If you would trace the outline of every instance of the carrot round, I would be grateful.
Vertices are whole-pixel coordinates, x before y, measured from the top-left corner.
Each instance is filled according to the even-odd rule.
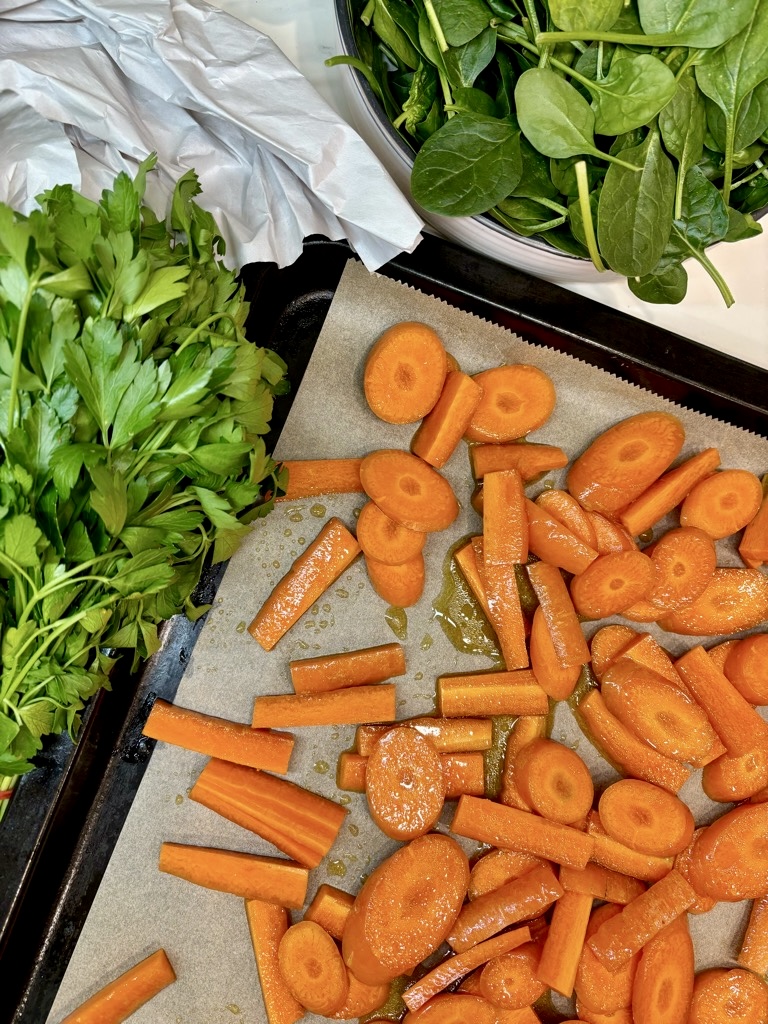
[[[528,523],[528,543],[530,552],[545,562],[571,573],[583,572],[598,556],[597,549],[588,545],[559,520],[538,504],[527,499],[525,504]]]
[[[648,595],[648,600],[662,608],[675,609],[689,604],[705,590],[717,566],[717,556],[712,538],[702,530],[690,525],[667,531],[654,545],[651,556],[656,572],[654,585]]]
[[[768,558],[768,501],[764,496],[761,505],[755,516],[745,529],[739,545],[739,553],[746,566],[753,568],[759,568]]]
[[[480,977],[479,990],[482,995],[495,1005],[510,1010],[517,1010],[531,1005],[547,991],[548,986],[537,977],[541,951],[540,945],[529,941],[511,951],[491,960],[483,967]]]
[[[570,591],[575,608],[580,615],[590,619],[598,619],[620,613],[648,595],[654,585],[655,569],[652,560],[640,551],[626,551],[599,556],[581,573],[572,579]]]
[[[63,1019],[62,1024],[120,1024],[167,986],[176,980],[176,975],[164,950],[158,949],[97,992]]]
[[[609,836],[603,827],[597,811],[593,810],[587,817],[587,834],[592,838],[593,846],[592,861],[598,865],[642,881],[654,882],[664,877],[674,866],[673,858],[641,854],[624,843]],[[639,895],[644,886],[634,895]],[[624,903],[631,901],[623,899]]]
[[[709,799],[724,802],[735,802],[745,800],[762,790],[768,783],[768,747],[759,746],[752,750],[737,756],[732,756],[726,753],[709,762],[704,766],[702,774],[702,787]]]
[[[592,806],[594,789],[589,770],[584,762],[574,750],[550,739],[538,738],[523,747],[517,756],[515,771],[515,781],[522,797],[533,809],[546,818],[565,824],[573,824],[583,819]]]
[[[540,716],[521,716],[517,718],[507,736],[499,795],[500,803],[526,811],[531,811],[531,806],[524,800],[517,787],[515,780],[517,757],[522,748],[536,738],[546,735],[549,722],[548,715]]]
[[[391,730],[381,738],[369,757],[366,769],[366,796],[371,817],[378,827],[391,838],[403,841],[425,834],[434,826],[442,811],[446,788],[440,757],[431,742],[414,729],[400,727]]]
[[[765,976],[768,971],[768,895],[753,901],[747,926],[738,956],[738,964],[753,971],[757,974]]]
[[[537,607],[532,620],[529,647],[531,668],[537,681],[547,695],[554,700],[567,700],[573,692],[581,672],[581,665],[563,666],[554,648],[543,612]]]
[[[768,846],[765,838],[768,833],[768,803],[741,804],[720,817],[702,831],[692,849],[688,865],[688,877],[696,893],[726,902],[762,897],[768,890]]]
[[[543,473],[551,470],[563,468],[568,464],[568,456],[560,447],[526,442],[522,443],[498,444],[474,444],[470,446],[470,459],[475,480],[482,481],[486,472],[515,468],[526,483]]]
[[[763,497],[761,481],[755,474],[743,469],[727,469],[712,474],[701,481],[689,492],[680,509],[680,525],[699,528],[714,539],[721,539],[739,531],[753,519],[759,508]]]
[[[586,450],[572,464],[567,477],[568,490],[585,508],[609,515],[620,511],[636,499],[665,471],[680,452],[684,439],[684,430],[678,418],[669,413],[656,411],[637,414],[619,422],[598,436]]]
[[[593,549],[597,548],[597,539],[594,526],[587,512],[576,499],[569,492],[559,489],[549,489],[541,492],[535,499],[535,504],[546,511],[564,525],[584,543]]]
[[[603,923],[617,916],[621,912],[621,907],[613,904],[605,904],[592,911],[586,930],[585,941],[578,963],[574,987],[579,1003],[598,1013],[610,1014],[631,1004],[633,983],[640,955],[634,955],[615,972],[610,970],[597,959],[587,942],[596,933]]]
[[[724,674],[746,700],[755,705],[768,705],[768,633],[761,633],[740,639],[729,649],[723,667]]]
[[[279,968],[278,951],[280,941],[290,925],[289,913],[285,907],[259,900],[245,900],[246,916],[268,1024],[294,1024],[305,1015],[305,1011],[288,989]]]
[[[316,891],[315,895],[304,913],[304,919],[316,922],[335,939],[341,940],[346,922],[354,902],[354,896],[326,883],[321,883]]]
[[[641,599],[619,613],[626,619],[633,622],[644,623],[652,623],[657,621],[664,613],[665,609],[647,599]]]
[[[720,462],[719,451],[715,448],[709,448],[693,456],[674,469],[667,472],[651,485],[625,509],[619,514],[620,521],[632,536],[639,536],[652,527],[669,512],[681,503],[691,489],[701,480],[716,470]]]
[[[750,971],[738,967],[729,969],[723,968],[711,968],[700,973],[695,977],[688,1024],[721,1024],[734,1021],[753,1022],[757,1024],[768,1019],[768,986],[764,980]]]
[[[441,393],[435,405],[422,421],[411,441],[411,451],[433,467],[440,468],[446,463],[460,442],[482,397],[482,387],[471,377],[460,370],[447,373]]]
[[[388,565],[397,565],[411,560],[422,552],[426,538],[425,533],[409,529],[387,516],[372,500],[363,505],[357,520],[356,533],[358,542],[365,556]]]
[[[472,865],[468,889],[468,897],[470,901],[496,889],[509,882],[521,877],[532,869],[546,863],[539,857],[506,849],[494,849],[483,855]]]
[[[404,649],[398,642],[378,646],[290,661],[289,668],[291,679],[295,692],[316,692],[372,684],[405,674],[406,668]]]
[[[424,323],[406,321],[395,324],[383,332],[369,351],[364,368],[363,387],[368,404],[374,414],[387,423],[410,423],[422,419],[435,405],[440,395],[447,372],[447,356],[442,342],[436,332]]]
[[[486,442],[505,442],[517,439],[542,426],[551,416],[556,400],[554,384],[546,373],[534,366],[525,364],[508,364],[480,372],[473,377],[482,388],[483,393],[465,435],[468,440]]]
[[[426,532],[439,531],[449,526],[458,514],[458,503],[449,482],[429,465],[410,453],[396,449],[380,449],[364,457],[360,470],[363,487],[367,495],[391,519],[415,531]]]
[[[589,642],[592,670],[596,678],[600,680],[607,669],[617,658],[619,654],[629,643],[640,635],[636,630],[623,624],[612,624],[599,628],[592,637]]]
[[[423,593],[425,581],[425,562],[422,554],[419,553],[407,561],[399,564],[388,564],[365,556],[366,569],[373,589],[389,605],[402,608],[410,607],[416,604]]]
[[[632,1011],[635,1024],[688,1024],[694,981],[694,951],[686,916],[683,915],[651,939],[643,948],[632,988]]]
[[[456,992],[454,993],[441,993],[431,998],[416,1011],[408,1012],[402,1020],[402,1024],[466,1024],[469,1020],[474,1024],[498,1024],[498,1009],[481,996],[472,993]]]
[[[694,831],[694,819],[687,805],[674,794],[642,780],[624,779],[609,785],[602,793],[598,806],[601,822],[608,834],[642,853],[662,857],[672,856],[683,851],[689,844]]]
[[[333,459],[285,460],[282,464],[288,471],[288,480],[285,493],[276,497],[276,501],[294,501],[323,494],[354,493],[363,492],[359,473],[361,458]]]
[[[348,980],[349,984],[347,996],[341,1007],[327,1016],[334,1020],[355,1020],[382,1008],[388,1000],[391,990],[390,984],[384,983],[376,985],[368,985],[360,981],[348,970]]]
[[[278,962],[281,973],[289,990],[297,1001],[312,1013],[327,1015],[339,1009],[347,997],[349,986],[348,974],[340,953],[332,937],[319,925],[314,922],[305,920],[289,927],[280,942],[278,949]]]
[[[768,578],[758,570],[746,568],[721,567],[716,569],[707,587],[692,603],[682,608],[663,615],[658,621],[663,630],[684,635],[711,636],[744,631],[759,626],[768,616]]]
[[[690,882],[690,864],[693,851],[698,840],[705,829],[702,827],[695,830],[688,847],[674,858],[674,867]],[[695,914],[707,913],[716,905],[717,901],[709,897],[697,893],[697,899],[688,909],[688,913]]]

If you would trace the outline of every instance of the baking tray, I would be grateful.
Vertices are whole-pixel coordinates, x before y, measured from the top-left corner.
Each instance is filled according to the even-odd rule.
[[[165,628],[162,648],[137,676],[118,668],[111,693],[100,693],[89,706],[77,746],[60,737],[44,751],[40,769],[23,779],[0,831],[0,1024],[38,1024],[45,1019],[154,746],[140,731],[156,695],[172,701],[201,625],[176,616]],[[477,255],[428,235],[413,254],[399,256],[379,271],[515,332],[527,339],[573,355],[676,402],[768,437],[768,372]],[[293,388],[298,386],[345,266],[353,254],[346,243],[311,238],[298,261],[284,270],[266,263],[246,268],[242,275],[251,305],[250,334],[258,343],[273,348],[286,359]],[[196,599],[206,603],[213,599],[224,567],[207,570]],[[274,444],[290,407],[290,395],[277,401],[268,446]]]

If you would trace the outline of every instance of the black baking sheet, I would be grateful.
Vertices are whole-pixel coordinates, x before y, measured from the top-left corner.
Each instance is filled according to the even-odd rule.
[[[42,769],[24,778],[0,832],[0,1024],[37,1024],[45,1018],[154,745],[140,734],[142,726],[155,695],[172,700],[201,624],[179,617],[167,625],[163,647],[138,677],[118,673],[112,692],[100,694],[91,705],[76,749],[63,738],[52,743],[41,759]],[[767,372],[438,239],[427,236],[414,254],[397,257],[380,272],[510,329],[530,341],[541,343],[585,360],[674,401],[768,437]],[[351,251],[345,243],[311,238],[298,262],[282,271],[271,265],[248,266],[242,275],[252,307],[248,333],[258,343],[274,349],[286,359],[293,388],[297,388]],[[290,395],[278,401],[268,444],[273,445],[290,406]],[[199,600],[211,601],[222,573],[221,566],[205,575]]]

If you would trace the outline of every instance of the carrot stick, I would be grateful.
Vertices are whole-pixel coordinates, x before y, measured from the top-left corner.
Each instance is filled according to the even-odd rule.
[[[64,1019],[61,1024],[120,1024],[167,986],[176,980],[176,976],[164,950],[158,949],[93,995]]]
[[[458,514],[459,506],[450,484],[439,472],[413,454],[396,449],[382,449],[370,453],[363,459],[360,470],[363,487],[366,493],[391,520],[418,532],[431,532],[443,530],[452,523]]]
[[[289,925],[288,911],[283,907],[257,900],[245,900],[246,915],[258,973],[268,1024],[294,1024],[304,1016],[304,1009],[288,990],[280,972],[278,962],[278,950],[279,944]]]
[[[375,721],[396,720],[396,684],[381,683],[321,692],[259,696],[255,698],[252,722],[254,728],[273,728],[279,725],[306,726],[353,724]]]
[[[467,582],[472,593],[486,616],[490,620],[491,615],[484,583],[478,565],[476,548],[472,538],[454,551],[453,557]]]
[[[700,481],[715,471],[720,463],[719,451],[715,448],[709,448],[697,454],[663,475],[651,485],[620,513],[619,519],[632,536],[640,536],[681,503],[691,489]]]
[[[425,564],[423,555],[419,553],[407,561],[400,564],[392,565],[364,556],[367,573],[374,591],[390,606],[405,608],[415,605],[423,593],[425,581]]]
[[[439,817],[444,804],[446,785],[439,754],[429,740],[414,729],[399,727],[391,730],[383,735],[369,756],[366,771],[366,793],[369,811],[374,822],[385,835],[401,841],[411,840],[431,830]]]
[[[569,491],[587,508],[610,516],[628,506],[662,475],[679,453],[684,442],[684,429],[677,417],[665,412],[652,411],[638,414],[621,421],[598,436],[586,450],[571,465],[567,479]]]
[[[624,551],[637,550],[638,546],[633,537],[621,523],[612,520],[596,511],[589,511],[588,515],[595,532],[597,542],[596,546],[599,554],[615,553]]]
[[[528,559],[528,526],[525,508],[525,496],[522,479],[515,469],[486,473],[484,480],[483,531],[485,566],[523,564]]]
[[[541,943],[534,941],[530,941],[509,952],[493,958],[483,967],[480,975],[479,992],[495,1006],[499,1006],[504,1010],[515,1013],[528,1008],[545,994],[547,987],[537,976],[541,953]]]
[[[587,942],[596,957],[608,970],[617,969],[627,962],[652,938],[687,910],[696,901],[696,894],[691,886],[679,872],[674,869],[627,905],[614,917],[603,923],[597,931]]]
[[[693,993],[688,1020],[689,1024],[705,1024],[709,1021],[720,1022],[730,1022],[737,1019],[758,1021],[768,1018],[768,986],[763,979],[741,968],[711,968],[697,974],[694,980]]]
[[[332,517],[324,526],[317,537],[296,559],[287,573],[276,585],[248,627],[248,631],[265,650],[271,650],[274,646],[351,563],[360,551],[356,539],[338,518]]]
[[[245,724],[237,723],[184,708],[157,698],[142,731],[144,735],[210,756],[282,774],[287,772],[294,741],[290,734],[256,730]]]
[[[719,672],[701,645],[690,650],[675,662],[675,666],[697,701],[706,713],[713,728],[720,738],[730,755],[739,756],[768,743],[768,725],[759,714],[741,695],[723,673]]]
[[[612,624],[599,628],[589,641],[592,671],[597,679],[601,681],[604,673],[623,651],[630,642],[641,637],[639,633],[631,627],[621,624]]]
[[[591,857],[594,845],[591,837],[571,827],[547,820],[531,813],[485,799],[468,796],[462,796],[459,801],[451,826],[452,831],[459,835],[499,847],[506,847],[545,858],[558,863],[583,868]]]
[[[577,709],[577,720],[595,746],[621,773],[648,781],[676,793],[689,777],[690,771],[680,762],[661,754],[640,740],[609,712],[599,691],[591,690],[580,702]]]
[[[752,521],[746,526],[739,545],[739,554],[746,565],[751,568],[758,569],[768,558],[768,501],[764,495],[759,509]],[[764,477],[763,482],[763,489],[765,490],[766,481]]]
[[[492,722],[486,718],[442,718],[425,716],[401,721],[398,725],[413,727],[430,739],[436,750],[443,752],[456,752],[485,751],[492,747]],[[356,731],[355,740],[355,748],[358,753],[366,756],[370,754],[381,736],[393,727],[389,725],[360,725]]]
[[[768,746],[759,746],[742,755],[732,756],[726,753],[708,762],[704,767],[702,774],[702,787],[706,795],[712,800],[724,802],[734,802],[748,799],[763,790],[768,783]]]
[[[680,511],[680,522],[682,526],[699,528],[715,540],[724,538],[741,530],[753,519],[760,507],[763,496],[761,481],[755,474],[743,469],[725,469],[712,474],[695,485],[683,501]]]
[[[705,829],[703,827],[695,830],[688,847],[674,858],[674,867],[691,883],[690,866],[695,845]],[[697,901],[688,908],[688,914],[701,914],[706,913],[713,909],[718,901],[702,894],[697,893]]]
[[[768,972],[768,895],[761,898],[757,898],[753,901],[747,926],[737,959],[738,964],[763,976]]]
[[[470,901],[499,888],[509,882],[519,878],[534,868],[539,867],[548,863],[541,858],[507,849],[494,849],[482,855],[472,866],[468,890],[468,897]]]
[[[530,930],[526,926],[505,933],[478,944],[463,952],[447,958],[417,982],[405,990],[402,997],[409,1010],[415,1011],[431,998],[468,973],[497,956],[510,951],[526,942],[530,941]]]
[[[687,805],[676,796],[668,791],[645,781],[636,779],[622,779],[608,786],[600,796],[598,807],[601,823],[609,835],[641,853],[661,857],[670,857],[685,850],[691,840],[694,829],[694,819]]]
[[[631,1007],[623,1007],[609,1014],[604,1014],[591,1010],[577,999],[575,1002],[575,1010],[579,1015],[577,1019],[578,1022],[586,1022],[586,1024],[634,1024],[631,1011]]]
[[[568,456],[561,448],[549,445],[525,442],[505,444],[474,444],[469,447],[473,474],[476,480],[484,480],[485,473],[498,470],[515,469],[519,472],[523,480],[527,482],[547,471],[563,468],[568,464]]]
[[[588,768],[577,752],[553,740],[541,737],[534,739],[518,752],[515,768],[515,784],[524,801],[539,814],[548,819],[563,824],[575,824],[583,819],[592,807],[594,788]]]
[[[356,536],[365,557],[389,565],[397,565],[411,560],[422,553],[426,539],[426,534],[406,527],[390,518],[372,501],[368,501],[361,510],[357,520]]]
[[[647,598],[654,584],[655,576],[654,564],[648,556],[639,551],[624,551],[600,556],[572,580],[570,590],[574,606],[579,614],[591,619],[597,619],[619,614],[636,603]]]
[[[694,984],[694,951],[686,915],[682,915],[646,943],[643,949],[635,976],[632,992],[632,1010],[635,1024],[676,1024],[681,1021],[687,1021]]]
[[[768,663],[768,633],[759,633],[735,641],[727,651],[727,656],[721,670],[744,698],[753,705],[768,705],[768,673],[765,668]],[[710,648],[708,654],[711,658],[713,653]]]
[[[564,666],[585,665],[590,659],[589,650],[570,596],[560,571],[555,567],[544,562],[527,565],[528,576],[539,600],[541,610],[548,627],[550,636],[554,649]]]
[[[417,322],[405,321],[394,324],[383,332],[369,351],[364,367],[363,388],[368,405],[376,416],[388,423],[406,423],[415,422],[425,416],[438,401],[448,369],[445,348],[437,333],[428,325]]]
[[[485,775],[484,758],[482,752],[467,752],[463,753],[443,753],[439,755],[445,783],[445,799],[455,799],[464,794],[483,796],[485,792]],[[337,764],[337,787],[344,790],[365,793],[366,783],[366,772],[368,757],[350,752],[342,752],[339,756]]]
[[[605,831],[595,810],[587,816],[587,833],[592,837],[594,845],[591,859],[597,864],[639,880],[655,882],[664,877],[671,869],[674,863],[672,858],[641,854],[624,843],[609,836]]]
[[[598,551],[587,544],[559,520],[537,504],[526,498],[526,514],[528,522],[528,538],[529,550],[541,560],[571,573],[582,573],[598,556]]]
[[[486,370],[474,375],[474,379],[482,388],[483,394],[465,434],[468,441],[505,442],[515,440],[544,425],[554,409],[556,400],[554,384],[545,372],[534,366],[525,364],[508,364]]]
[[[625,964],[615,971],[608,970],[595,956],[588,942],[604,923],[615,918],[622,911],[618,905],[606,904],[595,909],[590,915],[585,932],[584,941],[577,966],[575,989],[580,1015],[586,1007],[593,1013],[610,1015],[630,1006],[634,981],[639,958],[637,954],[630,958]],[[584,1019],[590,1018],[584,1012]]]
[[[663,615],[657,622],[665,631],[694,636],[711,636],[739,632],[760,626],[768,616],[768,579],[758,569],[723,567],[715,570],[708,586],[691,604]]]
[[[537,607],[532,620],[529,648],[531,668],[536,679],[548,697],[554,700],[567,700],[573,692],[581,671],[581,666],[575,665],[563,667],[553,645],[545,617],[540,607]]]
[[[677,608],[689,604],[705,590],[712,577],[717,564],[717,556],[713,540],[702,530],[689,526],[667,531],[656,543],[650,553],[656,572],[655,583],[647,598],[661,608]]]
[[[401,643],[393,643],[372,647],[304,659],[289,661],[289,668],[294,692],[316,692],[377,683],[390,678],[404,675],[406,671],[405,654]]]
[[[623,905],[630,902],[647,888],[641,881],[596,863],[588,863],[584,869],[578,869],[562,866],[559,872],[559,880],[565,892],[580,893],[610,903]]]
[[[337,761],[336,782],[337,788],[347,791],[363,793],[365,790],[366,774],[368,757],[355,753],[347,751],[340,753]]]
[[[287,987],[296,1000],[310,1012],[326,1016],[338,1010],[343,1004],[348,994],[349,984],[348,973],[340,952],[332,937],[318,923],[304,920],[289,927],[281,939],[277,951],[279,969]]]
[[[315,895],[306,910],[303,919],[312,921],[319,925],[333,937],[340,941],[342,937],[345,924],[354,902],[354,896],[327,883],[321,883],[316,891]]]
[[[437,693],[438,711],[445,718],[492,715],[545,715],[549,709],[547,694],[538,683],[530,669],[518,669],[511,671],[487,672],[439,676],[437,680]]]
[[[477,556],[477,566],[486,596],[488,615],[499,642],[506,668],[510,670],[527,668],[529,661],[526,639],[526,624],[522,608],[520,593],[514,567],[507,565],[485,564],[484,559]],[[476,552],[483,547],[481,538],[474,542]]]
[[[473,378],[460,371],[448,371],[438,401],[426,415],[417,429],[411,442],[411,451],[433,467],[440,468],[446,463],[457,447],[470,423],[482,396],[482,388]]]
[[[276,501],[293,501],[325,494],[350,493],[362,492],[363,488],[360,479],[360,470],[361,458],[284,460],[282,464],[288,471],[288,479],[285,493],[277,497]]]
[[[650,633],[639,633],[632,631],[634,635],[619,649],[611,660],[613,664],[620,658],[627,659],[638,665],[651,670],[660,675],[673,685],[691,696],[680,675],[675,668],[671,657]],[[604,627],[609,629],[615,627]]]
[[[729,640],[723,641],[711,647],[707,648],[708,655],[713,661],[716,666],[721,672],[725,672],[725,665],[728,656],[733,649],[740,641],[737,637]],[[754,701],[749,701],[752,703],[758,703]]]
[[[331,848],[348,813],[346,809],[329,800],[288,781],[257,770],[212,758],[204,768],[190,792],[190,798],[257,834],[306,867],[316,867]]]
[[[543,944],[536,977],[548,987],[567,997],[572,995],[578,966],[593,902],[593,895],[569,891],[565,891],[555,904],[549,930]]]
[[[588,513],[572,495],[564,490],[552,488],[541,492],[535,499],[535,504],[556,519],[590,548],[596,550],[597,544],[597,539],[594,527]]]
[[[305,901],[309,875],[308,869],[295,862],[238,852],[167,842],[163,842],[160,849],[159,870],[203,887],[233,894],[245,898],[277,903],[287,907],[301,908]]]
[[[517,761],[520,751],[529,743],[536,739],[546,735],[548,724],[548,716],[520,716],[514,724],[507,738],[499,799],[503,804],[527,811],[532,809],[520,793],[515,780]]]
[[[521,876],[465,904],[446,940],[454,951],[459,953],[491,937],[509,926],[539,915],[563,895],[563,891],[551,867],[547,863],[533,868]]]

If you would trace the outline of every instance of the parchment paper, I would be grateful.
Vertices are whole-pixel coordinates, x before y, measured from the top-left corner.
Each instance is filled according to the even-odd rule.
[[[156,948],[165,947],[179,979],[135,1015],[135,1024],[266,1024],[241,900],[160,873],[156,866],[161,841],[176,841],[273,854],[275,849],[186,797],[206,758],[160,743],[156,748],[80,938],[49,1019],[54,1024],[102,985]],[[418,319],[433,325],[466,372],[473,372],[508,361],[534,363],[552,376],[557,388],[557,407],[551,419],[532,439],[560,445],[575,455],[601,430],[630,414],[652,408],[671,408],[684,422],[688,438],[683,455],[714,445],[721,450],[723,466],[740,466],[762,474],[768,467],[767,442],[750,433],[678,407],[570,357],[526,343],[503,329],[349,262],[275,453],[282,458],[359,456],[377,447],[408,446],[414,427],[382,425],[367,409],[360,384],[366,351],[384,328],[401,319]],[[288,660],[393,641],[384,602],[374,594],[359,559],[269,654],[264,652],[245,630],[248,622],[293,559],[332,513],[351,526],[364,499],[356,495],[281,504],[254,528],[229,565],[178,691],[178,704],[248,723],[256,693],[290,692]],[[398,680],[400,718],[431,711],[437,674],[492,666],[492,659],[458,651],[446,638],[431,605],[442,588],[444,559],[450,545],[481,527],[469,503],[472,486],[466,449],[463,443],[444,470],[462,504],[461,516],[451,529],[431,537],[426,548],[427,582],[423,599],[407,612],[407,675]],[[327,861],[312,873],[309,897],[323,880],[356,893],[363,876],[395,847],[369,821],[364,796],[338,792],[334,780],[336,758],[352,744],[354,727],[293,730],[298,738],[290,778],[350,807],[347,822]],[[690,919],[701,967],[730,961],[743,930],[747,904],[736,904]],[[561,706],[555,718],[553,737],[576,746],[601,785],[616,778]],[[682,792],[702,824],[723,810],[704,799],[696,773]],[[700,641],[658,633],[673,655]],[[736,557],[722,545],[720,564],[734,563]],[[448,805],[443,822],[449,822],[454,806]]]

